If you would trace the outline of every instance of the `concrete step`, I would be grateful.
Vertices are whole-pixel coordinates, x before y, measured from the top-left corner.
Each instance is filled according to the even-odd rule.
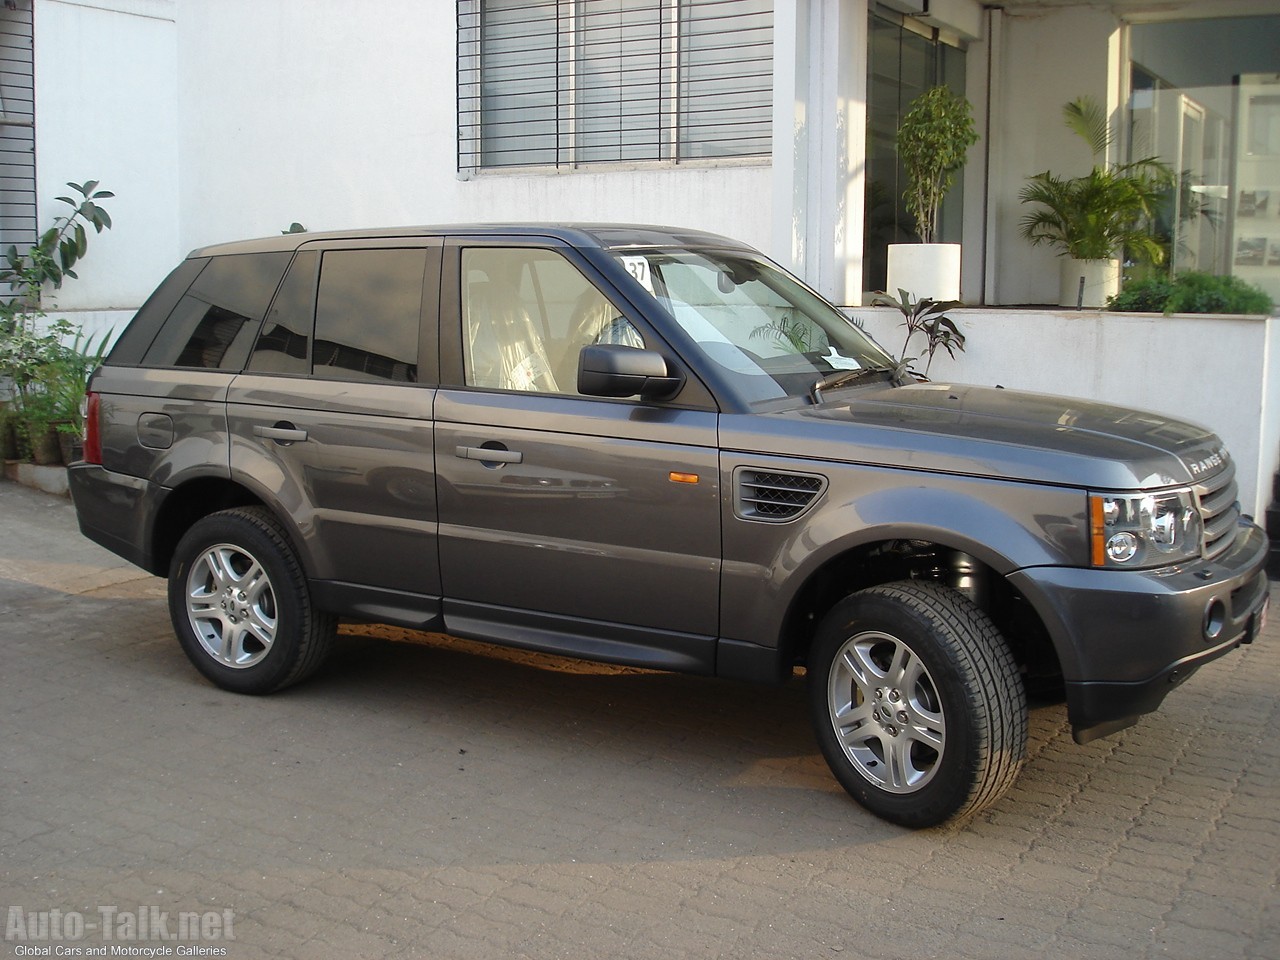
[[[46,466],[17,461],[4,461],[4,476],[9,480],[58,496],[69,496],[66,466]]]

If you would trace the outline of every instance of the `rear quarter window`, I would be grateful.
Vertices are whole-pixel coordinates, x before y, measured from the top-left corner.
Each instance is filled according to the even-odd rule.
[[[244,365],[268,304],[292,255],[287,252],[263,254],[241,254],[211,258],[172,310],[144,357],[144,365],[154,367],[182,367],[239,371]]]

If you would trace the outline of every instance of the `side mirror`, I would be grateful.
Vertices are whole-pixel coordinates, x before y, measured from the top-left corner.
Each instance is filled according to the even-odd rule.
[[[662,400],[674,396],[683,384],[683,376],[670,372],[665,358],[657,352],[618,344],[598,344],[586,346],[580,350],[577,387],[580,394],[591,396],[619,398],[638,396],[645,400]]]

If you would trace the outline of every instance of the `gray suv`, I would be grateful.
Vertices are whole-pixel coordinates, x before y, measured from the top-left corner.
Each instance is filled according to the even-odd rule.
[[[69,471],[83,533],[168,582],[174,630],[196,668],[221,688],[259,695],[304,679],[322,664],[340,617],[384,622],[587,659],[775,683],[804,668],[816,735],[833,773],[858,802],[890,821],[920,827],[981,809],[1009,788],[1025,755],[1028,694],[1064,698],[1079,743],[1129,726],[1201,665],[1256,637],[1266,613],[1265,535],[1239,513],[1233,465],[1217,436],[1197,426],[1095,402],[928,381],[908,373],[828,302],[747,246],[714,235],[653,227],[516,225],[301,234],[198,249],[178,266],[140,310],[90,384],[85,460]]]

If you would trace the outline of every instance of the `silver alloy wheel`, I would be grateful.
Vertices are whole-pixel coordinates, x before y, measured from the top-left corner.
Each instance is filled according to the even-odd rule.
[[[828,709],[837,739],[854,768],[875,787],[894,794],[911,794],[927,785],[939,767],[946,741],[946,721],[934,681],[916,653],[903,641],[884,632],[868,631],[848,639],[838,650],[828,680]]]
[[[247,668],[259,663],[270,651],[277,629],[277,605],[273,587],[262,564],[242,547],[232,544],[222,543],[208,547],[193,562],[187,579],[186,609],[191,626],[203,649],[218,663],[235,668]]]

